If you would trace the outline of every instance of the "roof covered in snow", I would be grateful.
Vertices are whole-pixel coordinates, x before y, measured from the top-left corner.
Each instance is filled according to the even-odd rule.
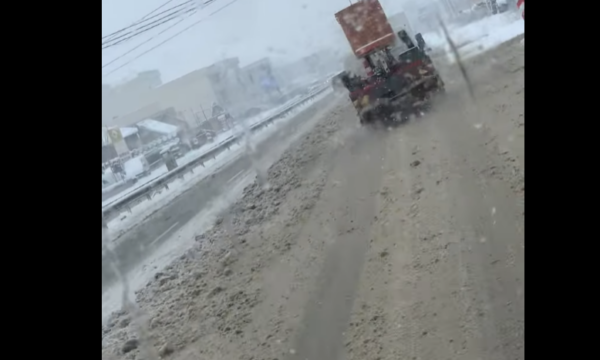
[[[136,134],[138,131],[138,129],[134,127],[123,127],[121,128],[120,128],[123,138]]]
[[[151,119],[146,119],[141,121],[136,124],[139,128],[142,128],[146,130],[158,133],[167,135],[177,133],[178,127],[174,125],[169,124],[155,120]]]

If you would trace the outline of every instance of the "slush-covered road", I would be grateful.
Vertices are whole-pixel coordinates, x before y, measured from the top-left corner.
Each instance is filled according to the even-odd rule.
[[[443,69],[448,91],[429,114],[396,129],[378,131],[358,127],[354,110],[347,100],[332,104],[307,134],[294,141],[264,177],[245,189],[242,196],[188,252],[158,274],[135,297],[144,317],[124,312],[115,313],[103,329],[103,359],[148,359],[151,354],[170,359],[291,359],[295,360],[458,359],[524,360],[524,50],[518,38],[470,61],[466,64],[475,89],[475,100],[468,97],[464,81],[454,67]]]

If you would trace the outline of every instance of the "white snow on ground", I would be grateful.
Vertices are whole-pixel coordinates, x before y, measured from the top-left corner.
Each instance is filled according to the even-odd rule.
[[[104,208],[122,197],[142,187],[163,175],[169,171],[164,164],[159,167],[151,171],[149,175],[141,178],[137,181],[135,185],[103,201],[102,202],[102,208]],[[117,185],[124,183],[125,182],[121,181]],[[108,191],[108,187],[102,192]]]
[[[243,143],[239,145],[233,144],[229,151],[225,151],[215,159],[211,159],[205,162],[203,167],[199,165],[194,168],[194,173],[187,172],[182,179],[174,179],[169,185],[169,189],[163,189],[150,200],[143,201],[132,207],[131,213],[125,212],[108,222],[109,234],[111,239],[115,239],[121,234],[143,220],[150,215],[170,202],[185,191],[206,177],[235,160],[246,152],[246,145]],[[275,132],[276,132],[281,124],[292,119],[299,113],[315,102],[330,94],[332,90],[327,90],[316,96],[310,101],[294,109],[285,117],[275,122],[273,126],[266,127],[255,133],[251,134],[250,140],[252,144],[259,143],[266,140]],[[166,167],[163,168],[166,173]]]
[[[239,125],[216,136],[212,142],[189,152],[176,161],[180,167],[195,160],[210,151],[220,146],[221,143],[231,137],[244,131],[244,127],[250,127],[267,119],[275,115],[299,100],[302,97],[298,96],[282,105],[245,120],[244,123]],[[138,180],[136,185],[107,199],[102,202],[102,207],[104,208],[153,181],[168,172],[166,166],[163,166],[151,172],[151,174]]]
[[[463,59],[468,58],[491,49],[524,33],[524,22],[519,13],[515,12],[508,12],[501,14],[487,17],[464,26],[458,27],[454,27],[450,26],[448,30],[451,38],[458,48],[460,54]],[[454,56],[450,51],[450,47],[445,38],[441,28],[439,32],[423,34],[425,42],[433,49],[444,49],[450,61],[454,62]]]

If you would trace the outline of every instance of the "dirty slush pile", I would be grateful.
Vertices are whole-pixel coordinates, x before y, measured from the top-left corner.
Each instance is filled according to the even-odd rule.
[[[217,343],[243,343],[244,329],[252,322],[251,313],[254,307],[262,301],[259,277],[260,271],[270,260],[289,250],[291,246],[292,232],[275,236],[263,231],[264,223],[270,220],[291,229],[301,221],[303,213],[313,207],[325,183],[325,175],[316,176],[307,184],[306,174],[314,168],[319,156],[329,144],[328,140],[340,127],[339,114],[343,105],[338,105],[328,112],[304,138],[284,152],[280,159],[270,167],[265,180],[259,180],[264,176],[258,176],[254,183],[245,188],[241,199],[230,208],[227,214],[219,218],[212,229],[196,238],[196,245],[177,260],[154,277],[144,288],[136,292],[136,301],[138,309],[136,317],[124,310],[113,313],[102,330],[102,347],[103,359],[132,359],[164,358],[203,338],[218,339]]]

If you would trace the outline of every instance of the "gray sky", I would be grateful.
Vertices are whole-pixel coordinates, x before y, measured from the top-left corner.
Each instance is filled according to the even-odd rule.
[[[163,81],[168,81],[227,57],[238,57],[243,65],[267,56],[277,61],[290,61],[309,54],[315,50],[326,48],[338,48],[345,51],[351,51],[334,17],[336,12],[349,5],[349,0],[240,0],[213,16],[208,18],[209,14],[232,0],[215,0],[213,4],[195,14],[170,30],[102,70],[105,74],[201,18],[207,18],[204,22],[194,27],[110,75],[102,78],[102,83],[115,83],[132,76],[139,71],[154,69],[160,70],[163,76]],[[130,25],[168,0],[102,0],[102,34],[105,35]],[[102,51],[102,64],[109,62],[170,25],[170,22],[129,41]],[[390,15],[401,10],[401,3],[410,0],[380,0],[386,12]],[[184,2],[184,0],[175,0],[159,11]]]

